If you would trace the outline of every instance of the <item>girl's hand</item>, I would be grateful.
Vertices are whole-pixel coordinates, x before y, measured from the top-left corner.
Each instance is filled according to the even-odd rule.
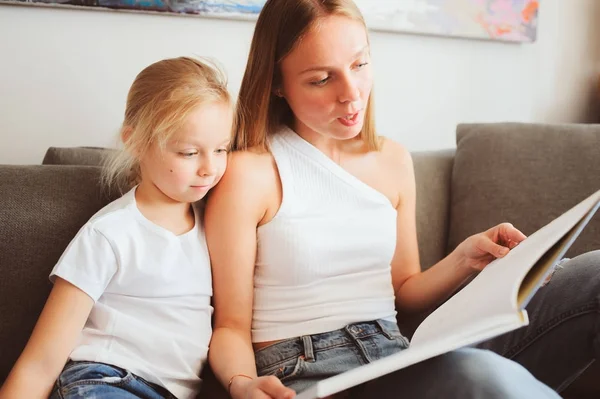
[[[292,389],[285,387],[277,377],[273,376],[265,376],[253,379],[237,378],[233,381],[231,388],[231,397],[238,399],[293,399],[297,394]]]
[[[460,260],[459,264],[463,267],[467,268],[472,271],[481,271],[493,260],[504,257],[513,248],[526,238],[524,234],[515,228],[509,223],[502,223],[484,232],[469,237],[458,246],[455,251]]]

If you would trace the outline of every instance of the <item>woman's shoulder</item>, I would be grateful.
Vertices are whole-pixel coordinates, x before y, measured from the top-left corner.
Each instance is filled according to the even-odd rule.
[[[238,165],[247,166],[266,167],[272,163],[273,157],[271,153],[267,150],[258,147],[255,147],[244,150],[233,151],[230,155],[229,162],[230,162],[229,166],[236,166]]]
[[[411,155],[405,146],[387,137],[381,137],[379,156],[380,161],[379,163],[381,171],[380,175],[385,177],[389,181],[390,187],[393,187],[392,191],[397,193],[393,202],[395,208],[406,200],[406,196],[413,196],[415,189],[415,180],[413,164]]]
[[[268,151],[256,148],[249,148],[251,149],[240,151],[235,151],[231,153],[228,161],[228,165],[225,173],[224,178],[247,181],[262,181],[271,173],[276,170],[276,165],[272,154]]]
[[[211,197],[224,195],[244,198],[248,200],[259,197],[276,185],[277,171],[275,162],[273,157],[269,152],[256,149],[250,149],[241,151],[235,151],[229,154],[228,162],[226,170],[221,180],[212,191]]]
[[[399,172],[408,172],[412,173],[413,167],[411,154],[404,145],[394,140],[384,136],[380,136],[380,157],[386,168],[390,168]]]

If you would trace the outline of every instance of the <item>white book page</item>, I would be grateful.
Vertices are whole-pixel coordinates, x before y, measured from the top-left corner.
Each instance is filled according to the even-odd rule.
[[[471,326],[477,326],[479,322],[490,316],[508,316],[519,314],[521,310],[518,301],[521,284],[528,273],[537,262],[564,237],[574,229],[591,212],[595,212],[596,206],[600,200],[600,190],[595,193],[527,238],[505,256],[492,262],[469,284],[433,312],[417,329],[412,339],[412,344],[431,341],[452,334],[468,334]],[[545,259],[545,270],[540,271],[536,288],[549,275],[552,267],[569,247],[563,244],[560,251],[553,251],[553,259]],[[566,244],[570,245],[574,237]],[[577,234],[583,227],[582,223]]]

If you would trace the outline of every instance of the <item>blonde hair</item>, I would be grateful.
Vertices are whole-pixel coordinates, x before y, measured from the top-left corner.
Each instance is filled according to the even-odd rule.
[[[102,179],[104,186],[110,190],[115,189],[122,195],[140,181],[140,173],[139,164],[140,160],[153,144],[157,144],[162,150],[173,135],[182,127],[190,112],[205,103],[220,102],[231,104],[231,98],[227,88],[227,82],[225,74],[214,62],[186,57],[180,57],[156,62],[148,66],[137,75],[128,93],[124,119],[120,133],[121,140],[124,148],[107,158],[103,168]]]
[[[233,142],[234,150],[244,150],[250,148],[257,148],[264,151],[268,150],[268,137],[276,133],[282,124],[291,125],[293,114],[285,99],[274,95],[273,91],[281,84],[280,63],[296,46],[303,36],[324,17],[335,15],[344,16],[360,22],[366,27],[362,14],[352,0],[268,0],[259,15],[251,45],[248,61],[239,92]],[[364,124],[359,136],[370,150],[379,150],[380,144],[375,131],[373,96],[371,95],[366,106]]]

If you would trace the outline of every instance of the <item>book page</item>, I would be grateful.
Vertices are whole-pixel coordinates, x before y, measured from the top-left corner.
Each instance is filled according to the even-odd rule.
[[[517,302],[519,308],[524,308],[546,278],[549,269],[561,259],[563,258],[569,248],[583,230],[585,226],[597,211],[600,207],[600,202],[597,202],[595,206],[591,209],[585,217],[549,250],[544,255],[530,270],[523,280],[518,293]]]
[[[498,316],[523,315],[522,310],[526,303],[525,299],[530,298],[552,271],[552,267],[558,262],[597,209],[600,201],[600,191],[597,192],[563,214],[530,236],[509,252],[505,257],[494,260],[470,283],[432,313],[417,329],[412,340],[413,344],[440,339],[440,336],[454,334],[461,335],[476,331],[470,331],[489,315]]]

